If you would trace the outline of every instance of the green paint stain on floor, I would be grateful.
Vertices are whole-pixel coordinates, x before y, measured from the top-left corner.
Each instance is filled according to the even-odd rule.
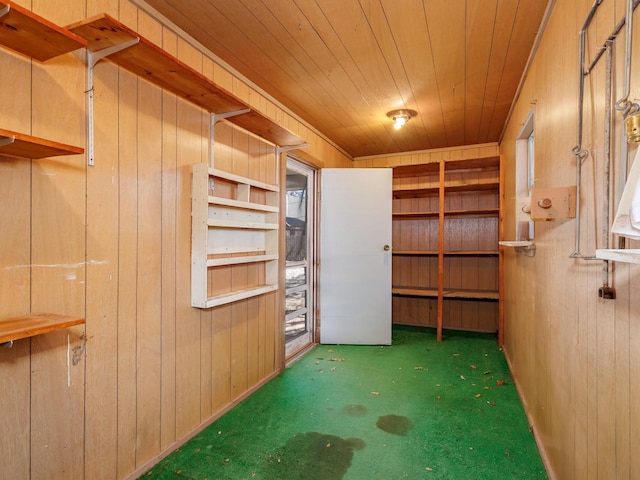
[[[392,346],[319,346],[140,478],[238,480],[243,479],[288,480],[292,479],[357,480],[423,479],[454,480],[547,479],[521,404],[503,356],[493,336],[458,332],[445,332],[444,342],[437,343],[433,330],[394,327]]]

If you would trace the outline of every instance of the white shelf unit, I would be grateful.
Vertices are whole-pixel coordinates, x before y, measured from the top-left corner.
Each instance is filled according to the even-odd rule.
[[[278,288],[278,271],[279,187],[211,168],[205,163],[192,165],[192,307],[211,308],[271,292]],[[234,289],[231,281],[216,281],[231,275],[230,270],[248,265],[257,266],[256,284],[248,288]]]

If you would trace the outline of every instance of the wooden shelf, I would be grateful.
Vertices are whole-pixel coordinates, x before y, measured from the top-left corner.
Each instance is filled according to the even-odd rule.
[[[438,298],[438,288],[416,287],[392,287],[392,294],[402,296],[412,296],[423,297]]]
[[[76,317],[45,313],[33,314],[1,320],[0,321],[0,343],[9,342],[42,334],[86,323],[84,319]]]
[[[263,230],[277,230],[280,226],[276,223],[251,222],[245,221],[221,220],[213,219],[209,219],[207,223],[209,227],[221,228],[238,229]]]
[[[466,184],[455,184],[445,185],[445,192],[448,194],[456,193],[461,194],[486,193],[498,193],[500,185],[498,180],[481,180],[480,181]]]
[[[498,256],[500,252],[496,251],[464,250],[466,251],[445,251],[444,254],[446,256]],[[418,256],[436,256],[440,253],[436,250],[393,250],[393,255]]]
[[[279,192],[279,187],[276,185],[266,183],[258,181],[243,177],[223,171],[211,168],[209,170],[209,174],[211,177],[224,179],[233,183],[245,185],[263,190],[275,192]]]
[[[279,146],[295,146],[303,144],[303,140],[274,121],[254,110],[242,100],[219,86],[197,71],[166,52],[128,27],[106,14],[102,14],[95,17],[69,25],[67,29],[87,40],[89,49],[93,52],[97,52],[138,39],[138,43],[108,55],[105,59],[174,94],[215,114],[227,114],[235,112],[243,112],[225,119]]]
[[[597,249],[595,254],[596,258],[624,263],[640,264],[640,249]]]
[[[217,205],[241,209],[247,210],[251,210],[255,211],[277,213],[279,210],[279,208],[275,206],[265,205],[256,203],[240,201],[221,197],[209,196],[208,201],[210,205]]]
[[[499,293],[496,291],[470,290],[460,289],[445,289],[443,295],[445,299],[457,299],[480,300],[499,300]]]
[[[279,256],[276,254],[265,254],[263,255],[237,256],[235,257],[224,257],[208,259],[207,262],[207,267],[223,266],[244,264],[261,262],[265,262],[274,260],[278,260]]]
[[[208,298],[204,305],[197,305],[202,308],[211,308],[231,303],[245,299],[250,298],[274,291],[278,289],[278,285],[264,285],[262,286],[254,287],[222,294],[211,297]]]
[[[499,300],[499,295],[497,291],[468,290],[462,289],[444,289],[443,294],[444,299],[480,300]],[[402,296],[426,297],[431,298],[438,298],[438,292],[437,288],[419,287],[392,287],[392,294]]]
[[[191,306],[199,308],[210,308],[265,294],[278,288],[279,272],[278,236],[279,232],[279,187],[212,168],[207,163],[199,163],[192,166],[192,228],[191,233],[192,247]],[[246,288],[237,285],[233,291],[215,295],[218,275],[226,273],[218,267],[240,268],[245,264],[253,264],[259,270],[263,285]],[[256,197],[262,199],[264,203],[251,202],[253,189],[259,191]],[[218,189],[226,196],[215,196]]]
[[[490,208],[486,209],[475,209],[455,210],[445,211],[444,216],[447,217],[473,217],[477,218],[488,217],[497,217],[499,214],[499,208]],[[438,218],[440,212],[415,211],[417,212],[399,212],[393,213],[393,218],[396,219],[432,218]]]
[[[401,186],[394,186],[392,189],[392,193],[394,198],[402,198],[433,197],[438,196],[439,192],[439,186],[431,187]]]
[[[473,327],[475,321],[492,321],[490,317],[495,312],[499,331],[501,331],[502,305],[495,306],[486,302],[500,302],[502,262],[501,249],[494,243],[502,237],[501,212],[503,206],[501,156],[456,160],[443,160],[426,164],[394,167],[394,212],[392,216],[394,223],[394,244],[412,246],[411,250],[393,250],[394,266],[394,278],[405,284],[393,286],[392,294],[399,297],[395,303],[394,322],[420,324],[435,323],[437,328],[437,340],[441,340],[445,322],[458,317],[459,305],[450,304],[453,311],[444,305],[453,299],[477,303],[477,311],[468,319],[456,320],[460,328]],[[459,286],[486,285],[485,280],[494,278],[499,291],[476,289],[452,288]],[[421,278],[431,278],[431,287],[409,286],[419,271]],[[421,313],[426,306],[421,298],[430,300],[429,315]],[[455,246],[456,250],[444,250],[447,245]],[[436,249],[423,251],[420,247],[430,247]],[[432,309],[436,316],[434,323],[431,317]],[[459,208],[476,204],[476,208]],[[427,198],[424,202],[412,199]],[[466,232],[474,232],[472,238]],[[443,318],[451,315],[449,320]]]
[[[84,153],[84,148],[72,146],[36,137],[7,130],[0,129],[0,155],[21,158],[26,158],[37,159],[65,155],[81,154]]]
[[[57,56],[68,53],[77,49],[86,47],[87,43],[84,39],[10,1],[0,1],[0,12],[6,11],[5,15],[0,15],[0,44],[22,54],[43,62]]]

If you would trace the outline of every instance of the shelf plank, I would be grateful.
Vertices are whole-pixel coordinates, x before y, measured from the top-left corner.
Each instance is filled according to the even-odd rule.
[[[278,260],[279,256],[276,254],[267,254],[263,255],[240,256],[232,257],[228,257],[208,259],[207,262],[207,267],[212,267],[232,265],[244,264],[269,261]]]
[[[243,101],[219,86],[196,70],[182,62],[136,32],[107,14],[102,14],[86,20],[69,25],[67,29],[87,40],[90,51],[97,52],[136,39],[140,39],[137,44],[108,55],[105,59],[162,88],[215,114],[225,114],[242,111],[250,108],[248,112],[231,116],[225,119],[278,146],[296,146],[305,143],[302,139],[269,118],[252,109]]]
[[[266,191],[279,192],[279,187],[276,185],[270,184],[263,182],[244,177],[217,169],[209,168],[209,175],[214,177],[221,178],[228,181],[239,184],[245,184],[255,188],[261,189]]]
[[[247,106],[232,94],[214,84],[206,77],[191,67],[166,52],[133,30],[106,14],[101,15],[67,26],[69,30],[86,39],[90,50],[96,52],[139,38],[139,43],[106,56],[106,60],[116,64],[138,76],[212,112],[219,113],[226,113],[243,110]]]
[[[32,314],[1,320],[0,321],[0,343],[4,343],[47,333],[53,331],[58,330],[85,323],[85,319],[76,317],[46,313],[40,313],[38,314]]]
[[[499,190],[499,182],[491,180],[489,181],[482,181],[462,184],[454,185],[445,185],[445,191],[447,194],[454,193],[477,193],[481,192],[488,193],[497,193]]]
[[[235,302],[241,300],[257,296],[274,291],[278,289],[278,285],[263,285],[265,286],[254,287],[246,289],[233,291],[233,292],[223,294],[208,298],[206,302],[205,308],[210,308]]]
[[[640,249],[597,249],[595,254],[596,258],[624,263],[640,264]]]
[[[86,47],[87,43],[84,39],[18,5],[11,1],[4,0],[0,2],[0,10],[8,8],[8,12],[0,17],[0,44],[22,54],[43,62],[60,55],[65,54],[80,48]]]
[[[443,294],[444,298],[466,299],[473,300],[499,300],[499,293],[495,291],[469,290],[459,289],[445,289]]]
[[[249,202],[240,201],[232,199],[222,198],[224,197],[209,196],[208,201],[210,205],[217,205],[248,210],[266,212],[275,213],[279,213],[279,208],[275,206],[260,204]]]
[[[438,292],[437,288],[413,287],[392,287],[392,294],[396,295],[405,296],[413,296],[434,298],[438,298]]]
[[[276,223],[249,222],[239,221],[223,220],[209,219],[207,223],[209,227],[236,229],[264,230],[277,230],[280,226]]]
[[[449,173],[452,171],[485,170],[491,170],[493,169],[498,170],[500,165],[500,156],[492,156],[494,157],[477,158],[457,160],[449,160],[445,162],[445,170]]]
[[[72,146],[8,130],[0,129],[0,140],[7,139],[14,139],[13,142],[0,146],[0,155],[12,157],[37,159],[65,155],[81,154],[84,153],[84,149],[80,147]]]
[[[477,218],[490,217],[497,217],[499,214],[499,208],[489,208],[487,209],[475,209],[455,210],[445,211],[445,217],[473,217]],[[417,211],[415,212],[399,212],[393,213],[393,218],[396,219],[431,218],[437,218],[440,212],[426,211]]]
[[[439,193],[439,187],[411,187],[395,186],[392,191],[393,197],[398,198],[422,197],[433,196],[437,196]]]
[[[256,110],[251,110],[247,112],[227,118],[226,120],[250,132],[279,146],[291,147],[292,146],[303,146],[304,142],[302,138],[273,121]]]
[[[498,251],[484,250],[468,250],[463,251],[445,251],[444,254],[446,256],[496,256],[500,255]],[[436,250],[393,250],[392,254],[402,256],[402,255],[409,256],[433,256],[438,255],[439,252]]]
[[[499,295],[497,291],[466,290],[460,289],[444,289],[443,294],[443,298],[450,299],[486,300],[499,300]],[[434,298],[438,298],[438,290],[435,288],[413,287],[392,287],[392,294],[396,295]]]

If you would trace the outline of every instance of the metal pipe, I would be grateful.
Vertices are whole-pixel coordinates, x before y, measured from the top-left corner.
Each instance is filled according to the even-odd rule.
[[[606,44],[610,41],[614,41],[619,33],[626,23],[626,17],[623,17],[618,23],[612,32],[600,48],[597,49],[597,54],[583,73],[587,75],[590,73],[606,50]],[[633,5],[634,11],[640,4],[640,0],[634,0]]]
[[[630,93],[631,60],[632,50],[633,18],[634,4],[634,0],[627,0],[625,20],[626,24],[625,39],[625,58],[624,71],[623,88],[624,92],[622,97],[616,102],[615,107],[617,111],[623,111],[625,117],[634,106],[634,104],[628,100]],[[636,111],[637,109],[637,105],[635,105]]]
[[[612,52],[613,40],[606,41],[606,79],[605,102],[604,146],[603,185],[603,197],[602,242],[603,248],[610,249],[609,229],[610,191],[611,149],[611,134],[612,112],[611,106],[612,100]],[[609,278],[610,268],[609,261],[604,260],[602,267],[603,292],[607,290],[609,286]]]
[[[585,40],[586,30],[590,24],[598,8],[604,0],[595,0],[579,33],[579,58],[578,81],[578,109],[577,132],[577,143],[572,152],[576,159],[576,208],[575,251],[569,256],[572,258],[581,258],[580,247],[580,227],[581,229],[580,214],[581,179],[582,173],[582,164],[589,154],[587,150],[582,148],[584,105],[584,78]]]

